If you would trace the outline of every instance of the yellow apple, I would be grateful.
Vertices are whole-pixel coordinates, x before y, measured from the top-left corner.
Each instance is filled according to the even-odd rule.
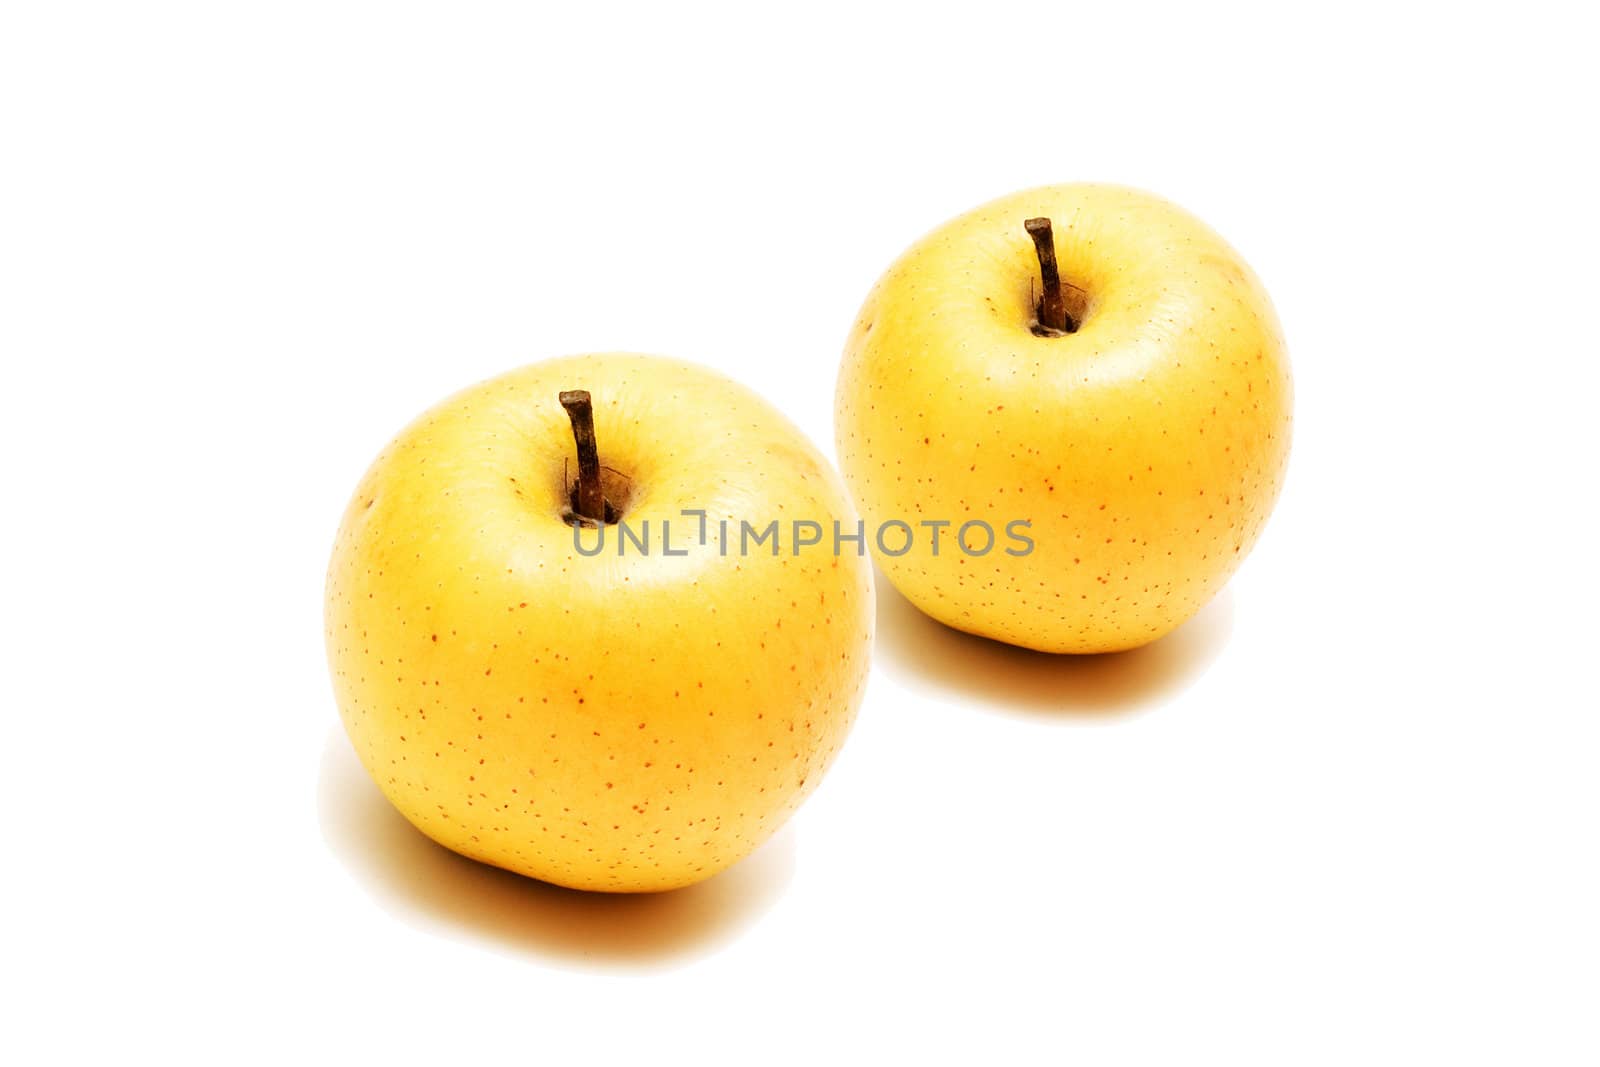
[[[1236,252],[1196,218],[1151,194],[1108,185],[1070,184],[1028,190],[987,204],[934,230],[895,261],[867,298],[847,341],[837,389],[836,440],[842,471],[870,528],[898,520],[917,530],[909,549],[902,531],[872,545],[885,576],[919,609],[951,627],[1041,651],[1089,653],[1129,649],[1159,638],[1189,618],[1221,588],[1259,536],[1279,492],[1291,440],[1291,379],[1281,330],[1264,289]],[[966,547],[954,537],[969,522]]]
[[[757,848],[816,786],[852,724],[868,671],[874,610],[867,559],[829,543],[792,549],[787,528],[793,519],[853,529],[858,520],[834,471],[794,427],[752,392],[702,368],[653,356],[602,354],[540,362],[468,389],[421,416],[382,452],[356,489],[337,536],[326,585],[326,641],[340,715],[363,765],[393,805],[423,833],[465,856],[568,887],[613,891],[659,891],[706,879]],[[585,520],[586,460],[597,460],[609,524]],[[741,522],[763,530],[774,519],[784,524],[784,541],[741,545]],[[584,458],[573,428],[592,410],[592,453]]]

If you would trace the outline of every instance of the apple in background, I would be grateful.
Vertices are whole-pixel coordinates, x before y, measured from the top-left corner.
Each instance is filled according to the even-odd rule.
[[[1201,222],[1170,203],[1134,189],[1071,183],[1029,190],[994,201],[944,225],[903,253],[871,291],[847,340],[836,393],[836,443],[844,477],[871,528],[886,520],[950,522],[938,553],[925,533],[901,556],[873,549],[886,576],[920,610],[951,627],[1025,647],[1052,652],[1093,653],[1133,648],[1164,636],[1194,614],[1220,589],[1255,543],[1278,495],[1289,452],[1292,384],[1281,330],[1263,287],[1234,250]],[[976,520],[1000,534],[999,547],[973,555],[952,544],[951,535]],[[1015,520],[1034,547],[1027,553],[1003,532]],[[966,539],[975,551],[985,544],[981,526]]]
[[[419,417],[384,450],[359,484],[337,535],[326,585],[326,640],[339,711],[362,764],[393,805],[423,833],[463,855],[564,886],[607,891],[660,891],[708,878],[752,851],[793,812],[826,770],[853,720],[868,674],[873,615],[870,567],[864,557],[823,544],[800,554],[727,546],[719,522],[803,519],[853,529],[858,518],[828,462],[777,411],[747,389],[691,364],[640,355],[602,354],[543,361],[470,388]],[[649,553],[621,540],[616,519],[650,536]],[[706,540],[700,543],[700,520],[683,511],[706,511]]]

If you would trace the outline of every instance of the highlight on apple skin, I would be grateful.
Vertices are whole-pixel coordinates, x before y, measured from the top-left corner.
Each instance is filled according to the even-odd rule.
[[[1238,254],[1198,219],[1149,193],[1110,185],[1068,184],[1032,189],[993,201],[940,227],[902,254],[870,291],[847,340],[837,386],[835,433],[841,471],[870,527],[886,518],[986,523],[994,530],[1024,520],[1035,548],[1023,558],[996,551],[977,557],[920,539],[901,556],[873,551],[890,583],[920,610],[950,627],[1032,649],[1061,653],[1098,653],[1135,648],[1173,631],[1212,598],[1255,544],[1279,494],[1290,448],[1292,386],[1282,331],[1264,288]]]
[[[814,789],[846,736],[866,685],[874,624],[870,566],[856,553],[723,553],[718,518],[759,522],[796,516],[853,526],[859,520],[835,472],[797,429],[754,393],[708,370],[674,360],[631,354],[597,354],[539,362],[467,389],[418,418],[386,447],[360,482],[337,534],[326,583],[325,638],[341,717],[362,764],[398,811],[436,842],[472,858],[563,886],[604,891],[661,891],[706,879],[755,850]],[[654,551],[578,553],[575,543],[607,532],[582,514],[575,428],[587,422],[607,516],[639,528],[671,522],[672,552]],[[701,543],[686,512],[705,512],[708,536]]]

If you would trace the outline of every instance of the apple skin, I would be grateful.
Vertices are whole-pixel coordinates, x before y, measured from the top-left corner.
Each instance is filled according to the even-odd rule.
[[[1223,585],[1257,540],[1280,490],[1290,445],[1292,389],[1282,331],[1263,287],[1237,253],[1200,221],[1168,202],[1134,189],[1070,183],[1024,191],[989,203],[942,226],[901,255],[868,295],[846,343],[836,398],[836,444],[844,477],[871,529],[887,519],[951,521],[937,557],[922,529],[912,550],[895,558],[872,548],[884,575],[917,608],[950,627],[1028,648],[1062,654],[1126,650],[1160,638],[1194,615]],[[1023,221],[1040,215],[1053,220],[1061,276],[1085,295],[1068,294],[1083,319],[1077,333],[1052,337],[1033,334],[1041,268]],[[969,519],[989,522],[998,536],[995,550],[974,558],[952,549],[948,535]],[[1030,520],[1031,554],[1007,556],[1006,523]],[[976,527],[969,538],[976,549],[985,541]]]
[[[874,606],[869,563],[853,551],[835,557],[830,542],[794,556],[785,537],[782,554],[719,555],[717,519],[810,519],[854,529],[857,516],[829,464],[782,415],[749,390],[700,367],[655,357],[600,353],[537,363],[469,388],[415,420],[383,451],[360,482],[337,535],[326,583],[326,643],[340,715],[362,763],[392,804],[428,837],[465,856],[563,886],[604,891],[661,891],[706,879],[757,848],[817,785],[851,726],[868,675]],[[607,494],[635,530],[649,519],[653,554],[617,556],[611,535],[601,556],[580,556],[563,515],[576,465],[571,427],[557,394],[575,387],[591,391],[601,460],[608,468]],[[708,542],[698,545],[698,520],[681,517],[684,508],[708,511]],[[671,524],[674,556],[660,552],[660,521]]]

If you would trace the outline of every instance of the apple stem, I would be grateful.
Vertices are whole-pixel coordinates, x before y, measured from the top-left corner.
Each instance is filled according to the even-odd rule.
[[[601,480],[601,471],[594,429],[592,404],[590,393],[584,390],[570,390],[559,393],[560,402],[569,415],[575,440],[578,460],[578,479],[573,496],[573,508],[578,517],[597,523],[606,522],[606,507]]]
[[[1043,336],[1058,336],[1074,332],[1077,326],[1067,313],[1062,284],[1057,264],[1051,219],[1036,216],[1025,221],[1025,229],[1033,239],[1039,260],[1043,291],[1037,310],[1038,322],[1035,332]]]

